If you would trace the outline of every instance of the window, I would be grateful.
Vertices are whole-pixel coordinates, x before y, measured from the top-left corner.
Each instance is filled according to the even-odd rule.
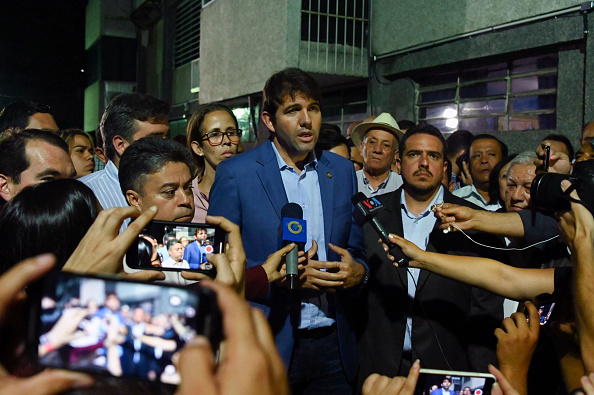
[[[200,42],[200,26],[201,2],[192,0],[186,0],[177,6],[176,12],[175,33],[174,60],[174,66],[179,67],[193,60],[199,58]]]
[[[445,71],[423,75],[418,78],[417,111],[419,121],[424,120],[435,126],[445,133],[464,128],[473,132],[484,132],[518,130],[556,129],[557,70],[558,62],[557,53],[526,58],[522,58],[484,66]]]
[[[333,124],[341,128],[342,134],[346,136],[347,129],[352,122],[364,120],[367,116],[367,85],[361,85],[359,86],[349,87],[327,92],[323,92],[322,97],[322,116],[323,122]]]
[[[301,40],[306,41],[321,42],[331,44],[341,44],[359,47],[363,47],[365,43],[365,35],[368,24],[367,13],[367,4],[369,0],[302,0],[301,25]]]
[[[250,108],[250,100],[246,106],[233,106],[232,110],[237,119],[239,127],[243,132],[241,138],[242,142],[252,142],[256,141],[255,126],[253,121],[259,112],[259,104],[254,105]]]

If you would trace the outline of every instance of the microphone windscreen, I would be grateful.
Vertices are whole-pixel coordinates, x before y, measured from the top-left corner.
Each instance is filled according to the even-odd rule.
[[[351,202],[355,205],[357,205],[357,203],[361,202],[367,199],[366,195],[364,193],[360,192],[356,193],[351,199]]]
[[[283,207],[281,211],[281,217],[284,218],[286,217],[299,219],[303,219],[303,212],[302,208],[299,204],[295,203],[288,203],[283,206]]]

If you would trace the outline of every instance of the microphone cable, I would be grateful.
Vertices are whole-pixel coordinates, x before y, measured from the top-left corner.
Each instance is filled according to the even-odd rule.
[[[449,362],[446,356],[436,331],[431,323],[431,321],[428,317],[428,315],[419,297],[418,301],[421,311],[429,326],[437,342],[440,352],[450,371],[454,371]],[[410,268],[406,268],[407,274],[413,282],[415,289],[415,297],[412,302],[414,307],[414,300],[416,297],[416,290],[418,285],[414,278],[413,274],[410,272]],[[421,356],[419,352],[416,350],[415,345],[413,341],[412,334],[412,323],[411,326],[411,332],[410,334],[411,348],[415,350],[418,355]],[[401,283],[402,289],[409,289],[405,285],[399,271],[398,276]],[[405,324],[405,331],[407,330],[406,323]]]

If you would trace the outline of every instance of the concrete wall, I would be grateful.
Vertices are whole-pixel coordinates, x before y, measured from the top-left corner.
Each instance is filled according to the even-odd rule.
[[[430,0],[373,0],[371,17],[372,53],[377,55],[419,44],[424,43],[513,21],[578,5],[581,1],[571,0],[549,0],[545,1],[523,0],[502,0],[498,1],[484,0],[442,0],[438,1]]]
[[[288,15],[294,15],[293,8],[299,9],[300,2],[288,0],[219,0],[202,9],[201,21],[200,74],[200,101],[204,103],[246,95],[262,90],[266,80],[272,73],[292,65],[297,65],[300,19]]]
[[[192,64],[188,63],[177,68],[173,70],[173,81],[172,104],[174,105],[183,103],[198,99],[198,94],[194,93],[191,93],[191,70]]]
[[[372,67],[375,78],[370,78],[369,112],[378,113],[388,111],[398,119],[405,118],[415,120],[415,73],[428,73],[437,68],[441,69],[449,65],[463,67],[466,62],[477,60],[487,62],[504,59],[510,56],[528,57],[535,53],[559,52],[557,104],[557,126],[556,130],[498,132],[494,133],[509,145],[511,153],[531,149],[548,133],[565,134],[576,147],[584,120],[594,117],[594,95],[590,80],[594,82],[594,41],[589,37],[585,38],[583,32],[583,16],[576,11],[563,17],[527,21],[521,25],[443,43],[435,42],[458,34],[482,29],[525,18],[536,17],[542,14],[575,6],[581,3],[565,0],[553,0],[545,2],[523,1],[506,1],[494,2],[457,0],[436,2],[403,0],[396,2],[385,0],[374,0],[371,25],[373,54],[379,57]],[[390,53],[418,44],[427,44],[427,47],[395,54]],[[594,15],[587,14],[590,29],[594,28]],[[584,66],[586,75],[584,82]]]

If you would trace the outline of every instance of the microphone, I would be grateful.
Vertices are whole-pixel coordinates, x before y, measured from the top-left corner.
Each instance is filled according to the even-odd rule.
[[[361,226],[366,222],[370,222],[372,227],[379,235],[383,243],[387,245],[389,250],[389,254],[393,256],[399,267],[407,267],[409,262],[399,246],[389,240],[388,235],[383,226],[375,217],[379,210],[383,209],[383,205],[375,198],[368,198],[361,192],[359,192],[353,196],[351,200],[356,209],[352,215]]]
[[[303,220],[303,211],[300,205],[296,203],[288,203],[281,209],[282,225],[282,246],[292,243],[296,244],[295,248],[286,254],[286,278],[289,284],[289,289],[295,289],[298,276],[298,251],[303,250],[307,240],[306,221]]]

